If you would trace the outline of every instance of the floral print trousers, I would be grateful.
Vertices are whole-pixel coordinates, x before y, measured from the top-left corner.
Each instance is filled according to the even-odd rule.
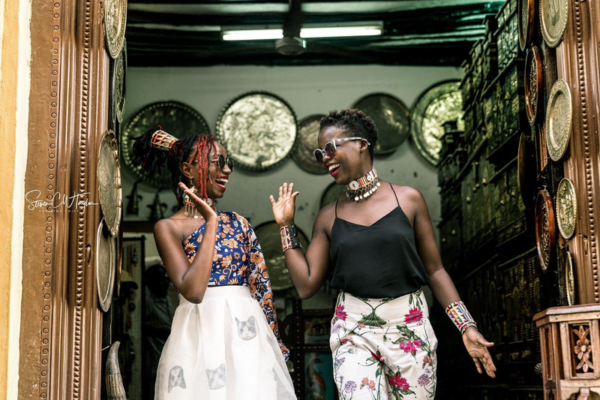
[[[430,323],[426,299],[421,289],[413,293],[396,298],[373,299],[359,298],[343,292],[339,295],[332,323],[330,343],[333,359],[335,381],[342,400],[368,400],[433,399],[435,395],[437,358],[436,359],[437,340]]]

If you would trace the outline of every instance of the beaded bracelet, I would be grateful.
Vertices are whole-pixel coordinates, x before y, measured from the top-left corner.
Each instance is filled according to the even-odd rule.
[[[477,325],[473,318],[469,312],[465,305],[462,301],[457,301],[447,306],[445,310],[447,314],[462,334],[464,334],[468,327],[473,327],[477,329]]]
[[[298,232],[294,224],[289,225],[280,228],[280,232],[283,250],[283,252],[288,251],[286,250],[297,248],[301,248],[301,244],[298,236]]]

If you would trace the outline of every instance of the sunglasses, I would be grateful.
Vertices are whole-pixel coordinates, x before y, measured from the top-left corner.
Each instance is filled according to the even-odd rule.
[[[341,144],[349,141],[366,140],[365,138],[359,137],[352,137],[346,138],[333,139],[327,142],[326,143],[323,149],[317,148],[313,153],[317,162],[321,165],[325,156],[332,158],[335,156],[337,148],[337,143]],[[370,144],[367,140],[367,144],[370,145]]]
[[[226,158],[221,154],[219,154],[217,158],[211,160],[211,162],[217,162],[218,167],[222,170],[224,169],[225,165],[227,165],[232,172],[234,169],[234,160],[228,156]]]

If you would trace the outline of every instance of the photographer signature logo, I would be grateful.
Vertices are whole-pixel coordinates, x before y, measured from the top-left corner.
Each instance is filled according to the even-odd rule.
[[[76,211],[81,205],[85,209],[86,207],[100,204],[98,203],[90,202],[85,198],[90,192],[80,193],[74,193],[72,197],[58,192],[48,199],[41,198],[42,194],[40,190],[33,190],[25,193],[25,198],[28,203],[27,209],[32,210],[42,208],[48,211],[55,211],[64,206],[66,207],[68,211]]]

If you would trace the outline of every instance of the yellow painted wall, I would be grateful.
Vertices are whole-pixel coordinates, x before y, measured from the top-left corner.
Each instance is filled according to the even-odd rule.
[[[24,177],[26,161],[28,110],[30,79],[29,64],[30,52],[30,4],[28,0],[0,0],[0,170],[2,174],[0,181],[0,246],[0,400],[18,398],[17,388],[18,376],[21,291],[22,291],[21,264],[23,245]]]

